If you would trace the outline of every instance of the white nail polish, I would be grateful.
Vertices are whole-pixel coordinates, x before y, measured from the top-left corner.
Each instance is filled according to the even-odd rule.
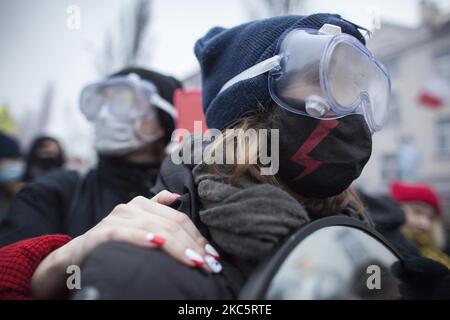
[[[146,235],[146,240],[148,241],[152,241],[154,238],[155,237],[154,233],[148,232]]]
[[[204,264],[204,260],[202,256],[200,254],[193,250],[189,248],[185,250],[185,255],[192,261],[193,261],[196,266],[200,266]]]
[[[218,273],[222,271],[222,265],[212,256],[207,255],[204,259],[210,268],[214,273]]]
[[[216,249],[211,245],[210,244],[206,244],[205,247],[205,251],[212,256],[217,259],[221,258],[220,257],[220,256]]]
[[[158,246],[163,246],[164,242],[165,244],[165,239],[161,237],[154,234],[154,233],[149,232],[146,236],[146,240]]]

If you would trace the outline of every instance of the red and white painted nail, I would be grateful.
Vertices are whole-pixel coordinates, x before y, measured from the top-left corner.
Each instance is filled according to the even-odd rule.
[[[200,267],[204,265],[205,263],[205,262],[202,256],[197,252],[189,248],[187,249],[186,249],[184,253],[185,253],[186,257],[193,262],[195,266]]]
[[[213,256],[207,255],[206,255],[204,259],[209,267],[213,273],[220,273],[222,270],[222,266]]]
[[[149,232],[146,236],[146,240],[154,244],[159,247],[163,246],[165,242],[165,238],[162,237],[154,234],[154,233]]]
[[[218,252],[212,245],[208,244],[206,244],[205,247],[205,252],[213,257],[217,260],[220,259],[220,256]]]

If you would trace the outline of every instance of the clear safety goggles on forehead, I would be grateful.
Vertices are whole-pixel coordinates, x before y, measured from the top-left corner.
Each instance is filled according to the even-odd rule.
[[[280,41],[276,55],[250,68],[228,81],[219,92],[222,92],[237,82],[255,77],[269,71],[269,89],[272,99],[280,106],[294,113],[321,119],[335,119],[354,114],[360,114],[364,116],[367,123],[372,132],[380,131],[386,120],[391,87],[389,75],[383,65],[373,57],[369,50],[354,37],[341,32],[340,27],[326,24],[320,30],[310,29],[296,29],[287,33]]]
[[[175,119],[177,115],[175,108],[167,101],[160,97],[155,86],[151,82],[141,79],[137,74],[131,74],[127,76],[119,76],[86,86],[82,91],[80,98],[80,109],[89,121],[95,121],[102,109],[105,108],[119,119],[128,120],[138,119],[144,116],[155,112],[155,107],[161,109],[169,114]]]

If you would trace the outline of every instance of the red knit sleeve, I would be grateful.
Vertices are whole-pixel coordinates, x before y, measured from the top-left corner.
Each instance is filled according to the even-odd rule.
[[[29,295],[30,283],[32,275],[40,263],[48,254],[62,246],[71,240],[70,236],[62,235],[47,235],[20,241],[7,246],[0,249],[0,300],[13,299],[21,300],[22,299],[32,299]]]

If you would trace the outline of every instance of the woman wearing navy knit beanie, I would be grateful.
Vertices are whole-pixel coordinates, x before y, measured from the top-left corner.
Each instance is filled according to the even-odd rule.
[[[208,128],[220,129],[224,134],[212,145],[212,154],[215,147],[234,140],[234,154],[239,154],[241,148],[248,151],[250,142],[238,130],[278,129],[278,136],[268,141],[280,144],[267,146],[279,160],[279,172],[263,175],[257,153],[245,155],[246,163],[218,165],[201,163],[194,167],[193,174],[201,204],[200,219],[207,227],[212,242],[222,255],[225,275],[229,264],[239,271],[243,279],[247,278],[257,263],[271,254],[286,238],[305,224],[320,217],[343,214],[372,225],[359,198],[348,186],[359,176],[370,157],[372,149],[372,134],[381,129],[386,118],[390,91],[390,79],[384,68],[365,47],[365,40],[355,25],[335,14],[317,14],[309,16],[287,16],[252,22],[230,29],[214,28],[196,43],[195,52],[201,67],[203,94],[203,109]],[[264,146],[258,145],[258,152]]]
[[[192,174],[199,201],[199,219],[197,227],[206,229],[205,235],[218,251],[218,261],[212,265],[213,274],[206,274],[194,268],[186,268],[159,251],[141,254],[139,259],[133,257],[132,251],[120,246],[98,249],[85,263],[85,283],[99,289],[100,295],[107,298],[124,298],[126,294],[113,294],[114,288],[127,284],[128,298],[155,298],[202,299],[235,298],[246,280],[260,261],[272,255],[288,236],[312,220],[329,215],[347,215],[371,225],[356,194],[348,189],[353,180],[357,178],[370,156],[372,148],[372,134],[381,129],[387,110],[390,82],[383,67],[365,47],[363,37],[356,26],[337,15],[327,14],[316,14],[307,17],[295,16],[279,17],[252,22],[231,29],[213,28],[195,44],[195,53],[200,63],[203,89],[203,109],[208,128],[223,131],[208,147],[211,155],[222,152],[235,154],[234,162],[223,164],[205,161],[193,164]],[[258,152],[250,152],[249,141],[238,132],[255,129],[278,130],[279,146],[267,145],[279,160],[279,172],[264,172],[265,166],[254,160]],[[121,275],[127,274],[127,280],[95,271],[99,264],[114,260],[120,253],[124,258]],[[270,136],[267,141],[277,144],[275,137]],[[244,161],[236,161],[242,153]]]

